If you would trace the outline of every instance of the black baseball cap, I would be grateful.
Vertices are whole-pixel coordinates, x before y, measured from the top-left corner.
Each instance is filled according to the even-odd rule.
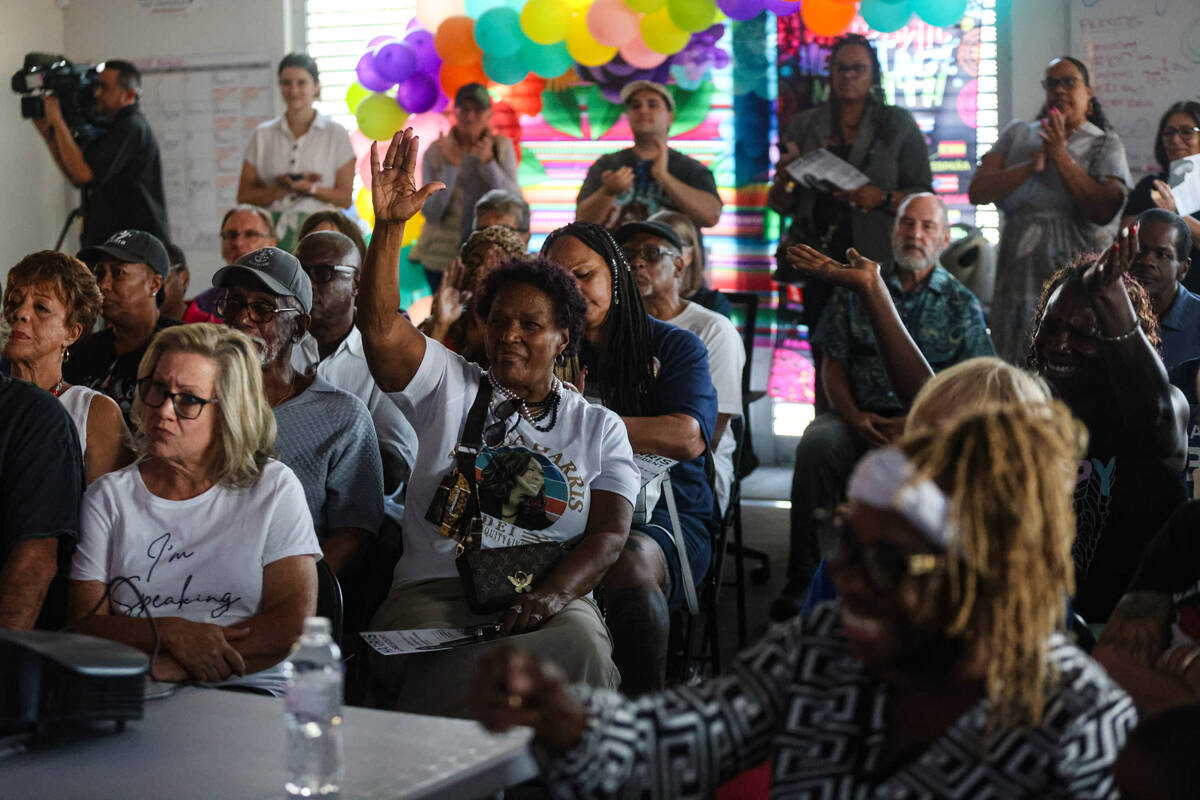
[[[157,237],[147,231],[128,229],[112,234],[103,244],[87,247],[79,252],[78,258],[91,268],[106,256],[124,263],[145,263],[165,280],[170,270],[170,261],[165,247]]]
[[[663,239],[682,254],[683,244],[677,232],[671,227],[663,222],[646,220],[648,221],[629,222],[623,225],[617,230],[615,237],[618,244],[624,244],[638,234],[644,233]]]
[[[264,247],[247,254],[231,265],[227,265],[216,272],[212,280],[213,287],[228,288],[233,278],[238,275],[250,275],[274,294],[296,298],[306,314],[312,311],[312,287],[310,279],[304,272],[298,259],[290,253],[276,247]]]
[[[492,102],[486,87],[479,83],[471,82],[460,87],[456,93],[454,103],[456,107],[463,105],[466,102],[472,102],[478,105],[483,109],[491,108]]]

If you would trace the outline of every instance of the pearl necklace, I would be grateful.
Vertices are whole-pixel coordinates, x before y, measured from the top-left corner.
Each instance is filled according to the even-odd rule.
[[[527,419],[535,430],[542,432],[548,432],[556,426],[559,400],[562,385],[560,380],[555,376],[551,376],[552,381],[550,391],[545,399],[539,402],[530,404],[514,392],[498,382],[490,370],[487,374],[488,379],[494,391],[508,400],[513,401],[519,404],[519,413]],[[543,427],[537,423],[547,418],[551,418],[547,426]],[[536,415],[530,410],[530,405],[537,407],[541,410]]]

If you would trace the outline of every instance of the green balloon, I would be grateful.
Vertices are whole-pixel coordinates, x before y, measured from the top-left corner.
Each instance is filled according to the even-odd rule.
[[[380,93],[374,93],[359,104],[355,114],[359,129],[368,138],[378,141],[388,140],[401,129],[409,114],[397,104],[395,97]]]
[[[684,31],[695,32],[703,30],[711,25],[717,9],[715,0],[667,0],[668,13],[672,21]]]
[[[560,42],[550,45],[541,45],[524,36],[519,52],[519,59],[526,69],[542,78],[549,79],[558,77],[572,67],[573,60],[567,49],[565,42]]]
[[[352,114],[356,112],[359,104],[369,96],[371,92],[355,81],[347,88],[346,98],[347,106]]]

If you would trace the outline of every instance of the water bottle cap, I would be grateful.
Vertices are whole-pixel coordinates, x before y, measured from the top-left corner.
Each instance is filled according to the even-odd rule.
[[[303,629],[304,636],[325,634],[323,635],[331,635],[331,623],[329,619],[324,617],[314,616],[305,618]]]

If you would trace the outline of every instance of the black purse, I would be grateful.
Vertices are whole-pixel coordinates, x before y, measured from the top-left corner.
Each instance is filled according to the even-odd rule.
[[[483,428],[491,396],[491,384],[484,377],[468,415],[461,440],[456,449],[456,466],[440,485],[427,518],[438,509],[439,519],[430,521],[443,526],[443,531],[458,542],[456,564],[468,606],[475,613],[488,614],[503,610],[516,604],[522,594],[532,591],[543,577],[552,572],[562,558],[573,547],[574,542],[550,542],[486,549],[481,547],[482,529],[478,488],[475,477],[475,461],[483,446]],[[448,521],[445,514],[448,509],[454,518]]]

